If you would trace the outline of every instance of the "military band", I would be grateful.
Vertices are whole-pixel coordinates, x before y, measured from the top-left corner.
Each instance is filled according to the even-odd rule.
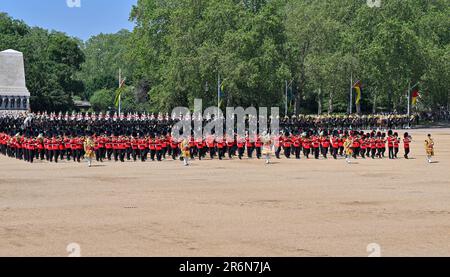
[[[367,132],[354,128],[352,124],[364,126],[375,126],[379,123],[404,127],[406,117],[393,118],[380,116],[356,117],[325,116],[319,117],[299,116],[281,120],[281,132],[269,139],[265,136],[251,135],[247,132],[245,136],[217,136],[213,134],[202,138],[186,137],[186,143],[171,136],[171,128],[176,120],[166,115],[146,115],[130,114],[125,116],[94,114],[43,114],[25,115],[23,116],[0,116],[0,151],[3,155],[32,163],[38,160],[54,163],[65,161],[81,162],[84,158],[91,164],[93,159],[98,162],[111,161],[122,163],[126,161],[143,162],[152,161],[161,162],[169,158],[173,160],[200,159],[252,159],[270,159],[270,154],[275,154],[275,159],[320,159],[359,158],[384,159],[387,147],[389,159],[397,159],[402,142],[404,151],[404,158],[409,159],[411,138],[406,132],[401,142],[397,131],[378,129]]]

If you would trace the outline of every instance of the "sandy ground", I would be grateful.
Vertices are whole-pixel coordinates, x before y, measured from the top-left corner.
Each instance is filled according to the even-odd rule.
[[[80,244],[82,256],[368,256],[367,245],[374,242],[381,246],[381,256],[450,256],[450,129],[413,130],[412,160],[359,160],[348,166],[344,160],[280,160],[269,166],[258,160],[230,161],[195,161],[191,167],[185,169],[179,162],[167,161],[160,163],[107,163],[88,169],[85,164],[62,163],[58,164],[37,163],[32,165],[0,156],[0,256],[68,256],[67,245],[74,242]],[[426,164],[424,155],[423,142],[428,131],[434,134],[437,152],[436,163]]]

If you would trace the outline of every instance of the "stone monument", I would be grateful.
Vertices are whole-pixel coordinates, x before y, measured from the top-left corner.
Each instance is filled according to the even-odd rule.
[[[25,78],[24,62],[22,53],[14,50],[7,50],[0,52],[0,112],[21,112],[29,110],[29,103],[30,93],[26,87]]]

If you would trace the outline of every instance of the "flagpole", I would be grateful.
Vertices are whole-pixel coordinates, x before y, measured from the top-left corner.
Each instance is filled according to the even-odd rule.
[[[285,116],[289,115],[288,114],[288,82],[286,79],[285,84],[286,84],[285,91]]]
[[[411,82],[408,82],[407,99],[407,113],[408,117],[410,117],[411,101]]]
[[[119,91],[119,101],[118,114],[120,118],[121,115],[121,94]],[[121,75],[121,70],[119,67],[119,89],[121,88],[121,84],[122,80]]]
[[[220,107],[220,87],[221,85],[220,74],[218,71],[218,89],[217,94],[218,92],[217,97],[217,108],[218,106],[217,116],[219,119]]]
[[[353,88],[353,72],[351,71],[350,87],[350,93],[349,112],[350,116],[352,113],[352,106],[353,102],[352,104],[353,98],[352,92]]]

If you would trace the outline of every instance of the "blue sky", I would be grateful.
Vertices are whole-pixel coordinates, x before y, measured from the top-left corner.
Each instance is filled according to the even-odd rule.
[[[5,12],[16,19],[21,19],[31,26],[38,26],[47,29],[61,31],[73,36],[86,40],[93,35],[101,33],[114,33],[122,29],[133,29],[133,23],[128,21],[129,15],[132,5],[136,4],[137,0],[68,0],[73,2],[80,1],[81,7],[68,8],[67,0],[0,0],[0,12]]]

